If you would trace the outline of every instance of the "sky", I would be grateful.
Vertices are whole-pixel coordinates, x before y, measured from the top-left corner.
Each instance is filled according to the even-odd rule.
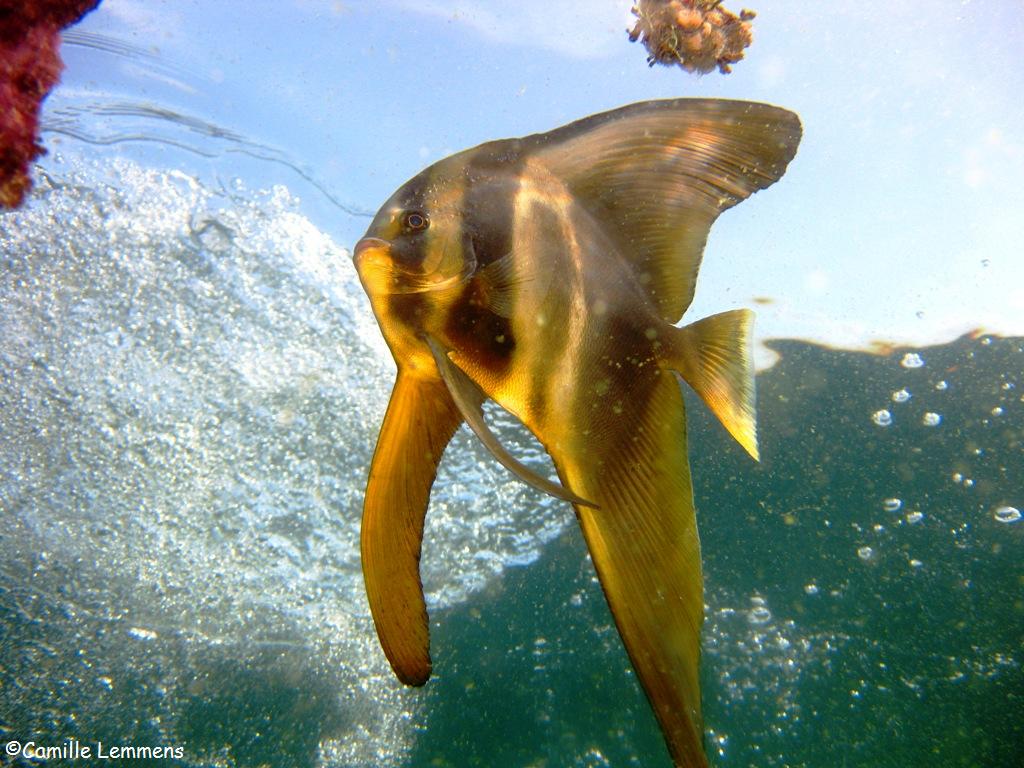
[[[51,123],[74,104],[128,102],[159,106],[235,132],[273,162],[230,153],[230,169],[252,189],[282,183],[301,195],[303,212],[342,245],[350,248],[369,221],[357,212],[373,212],[404,180],[443,155],[487,140],[543,131],[595,112],[650,98],[709,96],[767,101],[797,111],[805,126],[798,156],[779,183],[722,215],[713,229],[688,321],[759,300],[757,338],[801,338],[853,349],[879,342],[914,345],[943,342],[976,328],[1024,336],[1024,117],[1023,8],[1017,0],[921,0],[914,2],[755,0],[754,43],[732,74],[690,75],[677,68],[647,67],[645,49],[628,41],[630,0],[303,0],[234,2],[104,0],[63,47],[68,68],[62,87],[45,106]],[[116,148],[153,164],[184,165],[200,160],[127,143]],[[182,140],[200,148],[219,141],[190,128]],[[81,42],[103,39],[107,51]],[[58,138],[70,153],[75,140]],[[117,132],[116,117],[105,130]]]

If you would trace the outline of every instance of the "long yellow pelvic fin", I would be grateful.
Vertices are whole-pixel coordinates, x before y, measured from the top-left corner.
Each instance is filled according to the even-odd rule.
[[[507,452],[485,422],[481,406],[484,396],[478,386],[460,369],[451,361],[446,352],[437,340],[428,335],[426,340],[435,360],[439,372],[462,416],[476,435],[498,461],[524,482],[556,498],[587,507],[598,506],[559,484],[551,481],[526,467]]]
[[[462,420],[443,382],[411,375],[399,370],[373,458],[365,496],[361,532],[362,567],[369,604],[381,645],[398,678],[407,685],[423,685],[431,674],[428,620],[419,573],[419,565],[424,519],[431,487],[444,449]]]
[[[678,330],[673,336],[670,366],[676,369],[703,400],[729,432],[755,460],[759,460],[756,430],[755,381],[750,347],[751,343],[750,334],[754,313],[746,308],[713,315]]]

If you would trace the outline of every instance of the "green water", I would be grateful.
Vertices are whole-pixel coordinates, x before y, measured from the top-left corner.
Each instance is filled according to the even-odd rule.
[[[916,351],[925,365],[904,368],[902,351],[886,356],[834,351],[798,342],[777,342],[782,361],[757,380],[762,463],[754,466],[694,400],[689,403],[692,462],[703,545],[708,609],[703,672],[708,751],[714,766],[1013,766],[1023,757],[1024,522],[997,521],[995,510],[1020,501],[1024,461],[1024,347],[1021,340],[980,337]],[[70,600],[81,589],[79,563],[59,563],[64,585],[58,592],[34,593],[30,563],[8,559],[0,572],[0,713],[6,739],[182,745],[186,756],[167,765],[296,766],[332,765],[319,752],[323,739],[353,738],[352,721],[362,704],[338,682],[337,667],[294,638],[204,645],[179,632],[164,635],[125,656],[124,623]],[[398,701],[410,707],[411,747],[386,761],[410,766],[668,766],[660,734],[627,661],[577,530],[569,527],[532,564],[509,568],[464,603],[432,612],[435,677],[423,690],[397,691]],[[119,694],[104,698],[103,663]],[[893,415],[890,426],[878,426],[871,415],[885,408]],[[923,423],[927,412],[942,416],[934,427]],[[912,397],[895,403],[892,394],[905,389]]]
[[[992,512],[1019,494],[1024,470],[1024,406],[1021,387],[1024,353],[1020,339],[967,339],[922,351],[923,368],[902,368],[902,353],[884,357],[833,351],[795,342],[777,343],[783,361],[758,379],[762,464],[754,467],[696,403],[690,403],[691,452],[704,554],[706,593],[713,632],[706,639],[703,676],[706,726],[727,739],[713,765],[840,766],[1018,766],[1024,754],[1022,643],[1024,636],[1024,523],[998,523]],[[440,681],[427,688],[431,725],[419,741],[416,765],[669,765],[657,730],[620,647],[578,535],[573,531],[558,541],[535,566],[510,572],[500,592],[435,618],[434,638]],[[763,598],[772,618],[750,613],[752,594]],[[870,417],[877,410],[890,409],[894,423],[880,428]],[[903,501],[897,513],[882,508],[888,497]],[[938,426],[921,423],[928,411],[942,415]],[[905,388],[913,397],[893,404],[892,393]],[[724,606],[738,609],[733,619],[715,617]],[[584,756],[593,747],[608,761]]]

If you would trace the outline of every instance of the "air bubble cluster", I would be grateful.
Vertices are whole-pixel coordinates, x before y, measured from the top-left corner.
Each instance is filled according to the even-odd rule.
[[[1020,521],[1022,517],[1022,513],[1016,507],[1005,505],[997,508],[993,513],[993,517],[999,522],[1007,524]]]
[[[884,408],[872,414],[872,420],[876,425],[885,427],[890,426],[893,422],[892,413]]]
[[[923,367],[925,363],[922,357],[916,353],[906,353],[900,361],[901,366],[908,369],[914,369]]]
[[[900,403],[904,403],[910,400],[912,396],[910,392],[905,388],[893,392],[891,397],[893,402]]]

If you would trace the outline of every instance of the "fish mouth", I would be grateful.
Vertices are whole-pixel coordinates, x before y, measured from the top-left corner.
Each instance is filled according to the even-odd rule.
[[[445,290],[465,281],[475,268],[475,260],[463,266],[462,270],[453,275],[447,275],[437,269],[438,265],[412,267],[398,263],[393,258],[391,242],[377,237],[367,236],[358,241],[352,252],[353,262],[364,288],[371,295],[409,294]],[[441,248],[442,256],[438,261],[442,261],[447,248]]]
[[[386,240],[374,237],[365,237],[358,242],[353,251],[352,257],[356,267],[358,268],[361,262],[366,256],[369,253],[385,251],[391,246]]]

